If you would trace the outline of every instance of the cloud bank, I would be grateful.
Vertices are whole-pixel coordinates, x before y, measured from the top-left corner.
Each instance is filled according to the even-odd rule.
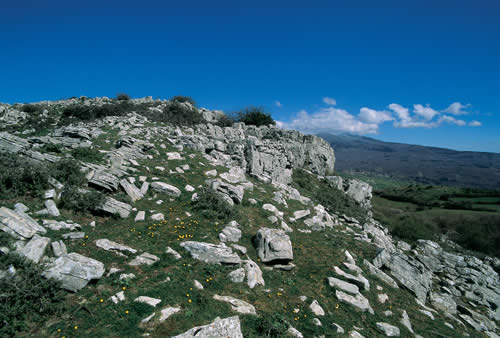
[[[475,120],[468,122],[462,119],[458,119],[453,116],[464,115],[469,114],[465,109],[471,105],[464,105],[459,102],[455,102],[451,104],[445,109],[440,111],[433,109],[430,105],[414,104],[412,110],[397,103],[392,103],[387,106],[388,110],[378,110],[366,107],[362,107],[358,114],[354,115],[345,110],[333,106],[337,104],[334,98],[324,97],[322,102],[328,106],[324,107],[311,113],[305,110],[298,111],[289,122],[278,121],[277,125],[282,128],[299,130],[305,133],[334,133],[345,132],[355,134],[377,134],[380,126],[385,123],[392,122],[393,127],[400,128],[436,128],[444,124],[452,125],[461,127],[465,126],[478,127],[482,125],[481,122]]]

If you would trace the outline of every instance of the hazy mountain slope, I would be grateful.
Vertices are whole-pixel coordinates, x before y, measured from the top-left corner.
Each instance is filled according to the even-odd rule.
[[[336,169],[342,171],[350,170],[386,174],[397,177],[412,179],[423,183],[442,184],[496,189],[500,188],[500,154],[483,152],[458,151],[442,148],[386,142],[367,137],[351,135],[341,135],[321,134],[320,136],[329,142],[335,150],[337,160]]]

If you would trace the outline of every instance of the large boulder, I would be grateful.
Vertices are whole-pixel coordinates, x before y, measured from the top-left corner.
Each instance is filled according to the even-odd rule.
[[[58,258],[51,264],[48,267],[43,274],[46,278],[52,278],[61,282],[61,287],[67,290],[75,292],[83,288],[92,280],[101,278],[105,271],[104,264],[98,261],[81,255],[76,253],[69,253]]]
[[[50,238],[46,237],[42,237],[37,235],[35,235],[26,245],[18,250],[18,254],[36,263],[38,263],[43,256],[47,247],[51,242]]]
[[[357,202],[357,203],[366,208],[371,208],[372,186],[365,182],[355,179],[344,179],[339,176],[327,176],[326,179],[331,187],[337,188],[345,193]]]
[[[20,211],[15,211],[1,206],[0,211],[0,230],[6,232],[17,239],[26,240],[24,239],[29,239],[37,233],[42,234],[46,234],[46,229],[39,225],[36,221],[26,214]]]
[[[283,230],[279,229],[261,228],[257,233],[255,237],[255,243],[258,255],[262,262],[266,263],[286,261],[291,261],[293,258],[293,254],[292,245],[289,237]]]
[[[118,201],[108,196],[103,204],[104,205],[98,206],[97,210],[102,211],[106,213],[119,215],[122,218],[127,218],[132,210],[132,206],[128,204]]]
[[[180,244],[180,246],[187,250],[191,255],[194,258],[204,262],[214,264],[218,263],[233,264],[239,264],[241,261],[240,257],[235,253],[234,254],[231,248],[223,245],[217,245],[209,243],[198,242],[192,241],[187,241]]]
[[[151,183],[150,187],[157,192],[166,194],[173,197],[178,197],[181,195],[181,191],[177,188],[176,187],[163,182],[155,182]]]
[[[233,317],[229,317],[224,319],[216,318],[214,322],[203,326],[194,327],[182,334],[172,337],[175,338],[188,338],[192,337],[203,338],[212,338],[216,337],[235,338],[243,338],[243,335],[241,331],[240,323],[238,315]]]

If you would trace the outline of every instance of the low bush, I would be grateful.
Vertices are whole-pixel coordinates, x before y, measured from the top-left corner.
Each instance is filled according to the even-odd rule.
[[[46,143],[37,150],[43,153],[51,152],[54,153],[61,153],[63,149],[63,146],[60,144]]]
[[[49,177],[47,169],[41,165],[31,162],[27,159],[18,155],[10,154],[0,154],[0,198],[5,199],[28,195],[34,197],[38,196],[49,187],[48,181]]]
[[[131,98],[128,94],[124,93],[119,93],[118,95],[117,93],[116,99],[119,101],[127,101],[131,99]]]
[[[169,100],[173,102],[184,103],[190,103],[193,107],[196,105],[195,100],[188,96],[175,96],[173,97]]]
[[[93,191],[85,191],[75,186],[67,185],[64,189],[61,195],[60,207],[77,212],[83,213],[88,212],[95,210],[99,206],[103,204],[105,200],[105,196],[101,192]]]
[[[275,125],[276,123],[269,113],[265,113],[264,109],[261,107],[248,107],[237,114],[237,122],[243,122],[247,125],[264,126],[271,125]]]
[[[6,270],[12,266],[16,271],[15,275],[11,277],[0,278],[0,336],[5,337],[13,337],[18,336],[19,332],[34,325],[41,325],[50,317],[63,313],[65,292],[60,289],[59,285],[55,281],[46,279],[41,276],[42,272],[41,268],[37,265],[26,260],[14,254],[9,255],[0,255],[0,270]]]
[[[42,113],[44,109],[45,108],[41,105],[37,104],[23,104],[25,105],[21,106],[20,110],[29,114],[38,113]]]
[[[95,163],[99,163],[104,161],[104,157],[102,153],[100,153],[97,149],[93,148],[76,148],[71,151],[71,155],[76,159],[81,161]]]
[[[77,186],[82,186],[85,182],[85,177],[84,173],[80,169],[80,165],[77,161],[69,159],[65,159],[54,163],[50,167],[50,176],[61,182],[62,182],[66,185]]]
[[[199,192],[198,196],[198,200],[192,202],[193,211],[194,210],[199,212],[208,219],[218,219],[223,221],[227,221],[236,217],[236,213],[235,209],[230,206],[220,195],[211,189],[205,188]]]

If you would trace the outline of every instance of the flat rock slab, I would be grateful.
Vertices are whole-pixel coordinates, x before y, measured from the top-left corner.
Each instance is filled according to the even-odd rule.
[[[134,185],[136,184],[131,183],[125,179],[120,180],[120,185],[124,190],[133,202],[134,202],[143,198],[144,196],[140,190]]]
[[[355,295],[359,294],[359,289],[357,285],[349,283],[339,279],[332,277],[328,277],[327,279],[330,286],[336,289]]]
[[[172,185],[162,182],[154,182],[150,184],[151,188],[157,192],[166,194],[173,197],[178,197],[181,195],[181,191],[176,187]]]
[[[95,241],[97,247],[101,248],[107,251],[129,252],[133,254],[137,253],[137,250],[134,249],[125,245],[112,241],[108,239],[100,239]]]
[[[85,237],[85,233],[83,232],[70,232],[65,234],[64,234],[61,236],[65,239],[73,239],[71,240],[79,239],[83,239]]]
[[[111,192],[114,192],[118,190],[119,182],[119,178],[110,173],[102,170],[97,170],[90,174],[89,185],[93,185]]]
[[[161,322],[165,321],[167,319],[174,314],[180,312],[182,308],[178,307],[166,307],[161,310],[161,314],[159,320]]]
[[[191,255],[194,258],[207,263],[214,263],[239,264],[241,261],[240,257],[235,253],[234,254],[230,247],[208,243],[191,241],[187,241],[180,244],[180,246],[187,250]]]
[[[172,338],[189,338],[193,337],[202,338],[212,338],[216,337],[233,338],[243,338],[243,335],[241,331],[240,321],[238,315],[233,317],[229,317],[224,319],[216,318],[215,321],[207,325],[195,327],[189,330],[182,334],[178,335]]]
[[[384,322],[377,322],[376,325],[378,330],[388,337],[399,337],[400,335],[400,329],[397,327]]]
[[[15,238],[24,240],[29,239],[37,233],[41,234],[45,234],[47,230],[38,224],[36,221],[26,214],[20,211],[15,211],[1,206],[0,211],[0,230],[6,232],[10,235]]]
[[[129,264],[131,266],[147,265],[151,265],[155,263],[160,260],[160,258],[154,255],[153,255],[146,252],[142,254],[133,259]]]
[[[283,230],[279,229],[262,228],[256,233],[255,241],[258,255],[262,262],[269,263],[275,261],[289,261],[293,259],[293,254],[292,245],[289,237]]]
[[[69,253],[58,258],[51,264],[49,265],[47,270],[42,274],[47,278],[52,278],[61,282],[61,287],[67,290],[75,292],[83,288],[93,279],[100,279],[105,272],[104,264],[98,261],[81,255],[76,253]]]
[[[213,296],[213,299],[231,304],[231,306],[232,310],[242,314],[249,314],[256,315],[256,311],[253,305],[250,304],[246,302],[229,296],[220,296],[216,294],[216,295]]]
[[[145,303],[151,306],[156,307],[161,301],[161,299],[158,299],[146,296],[140,296],[136,298],[135,297],[134,302],[136,302]]]
[[[226,226],[219,235],[219,238],[221,242],[237,242],[241,239],[242,234],[241,230],[235,227],[231,226]]]
[[[67,254],[67,249],[63,241],[59,241],[55,242],[52,242],[51,244],[54,255],[54,256],[59,257],[64,255]]]
[[[48,212],[48,214],[54,217],[56,217],[60,216],[60,213],[55,203],[52,199],[49,199],[45,201],[45,206]]]
[[[110,214],[117,214],[122,218],[127,218],[132,210],[132,206],[128,204],[118,201],[110,197],[107,197],[104,204],[102,206],[98,207],[98,210],[103,211]]]
[[[366,299],[363,295],[359,294],[355,296],[351,295],[339,290],[336,290],[336,296],[338,300],[344,303],[351,305],[360,310],[363,312],[368,312],[372,314],[374,314],[374,312],[369,303],[368,299]]]

